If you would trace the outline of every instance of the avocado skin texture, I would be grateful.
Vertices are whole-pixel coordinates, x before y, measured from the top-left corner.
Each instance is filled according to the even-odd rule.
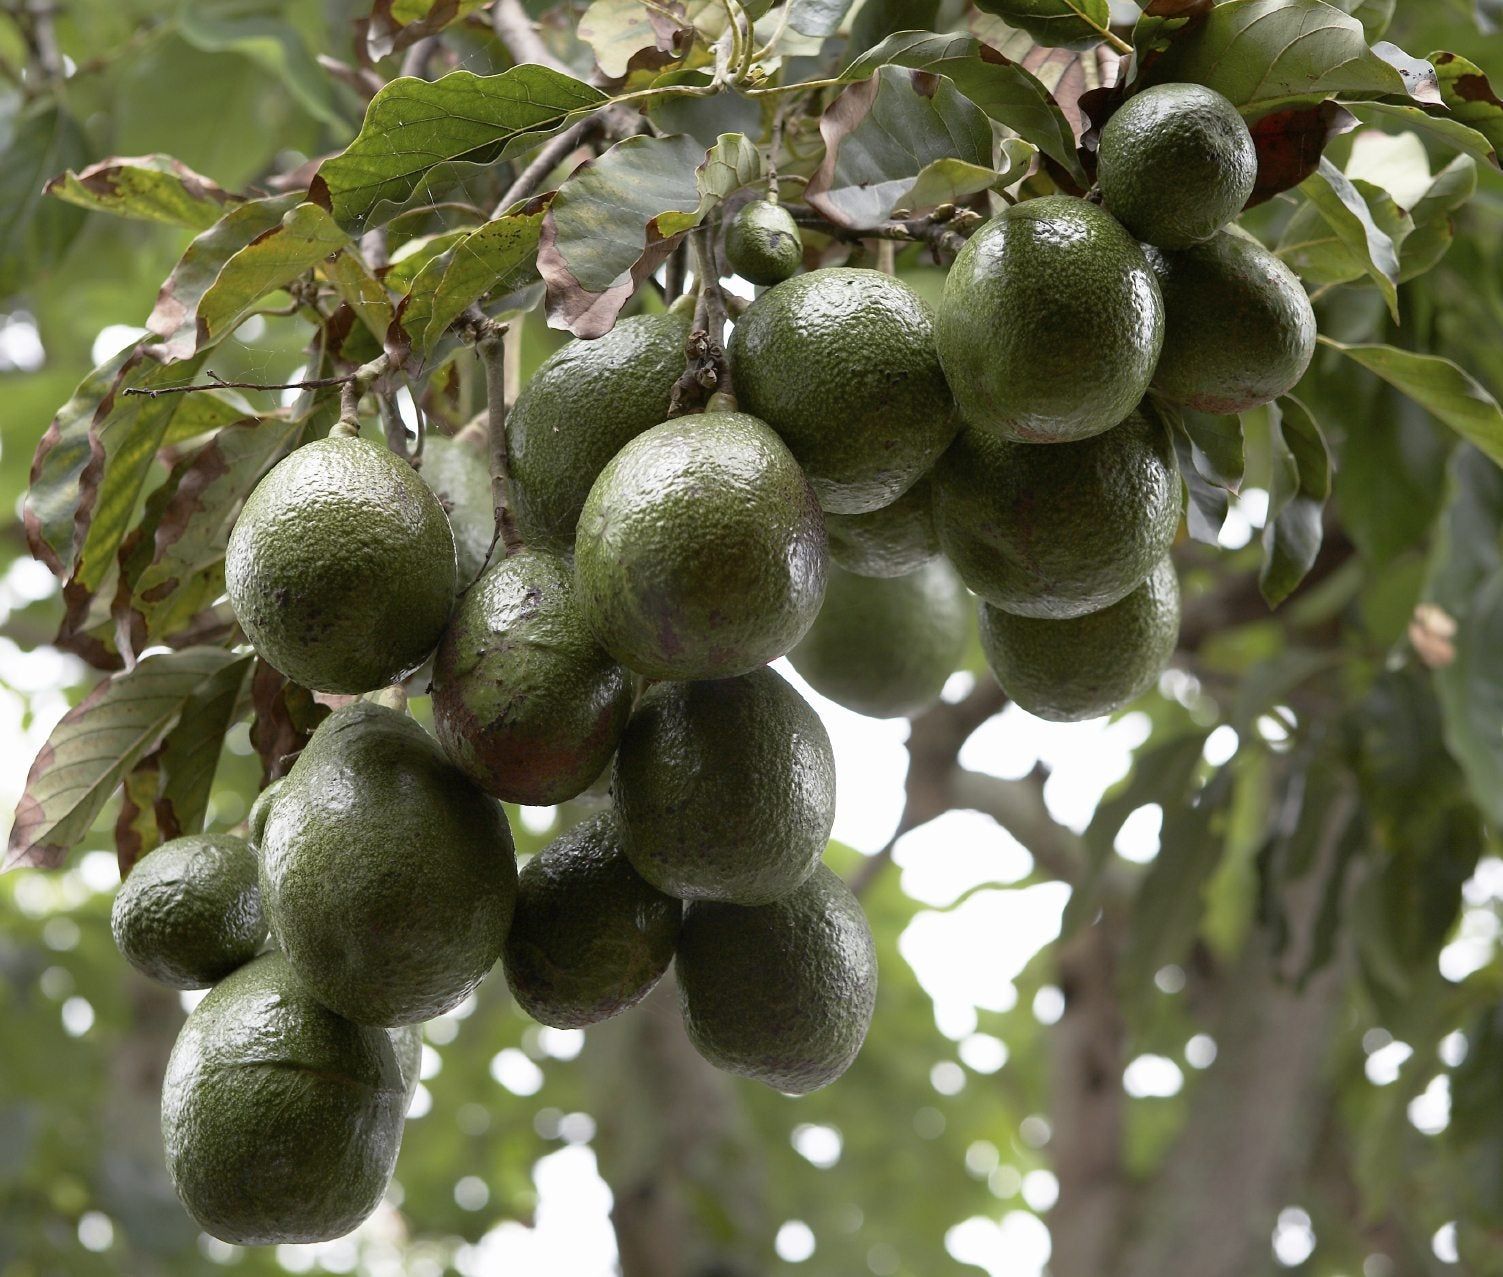
[[[679,899],[715,899],[750,905],[773,901],[803,883],[824,851],[835,814],[835,762],[829,735],[814,709],[774,670],[763,668],[735,679],[655,685],[643,695],[618,752],[612,787],[627,855],[636,871],[656,888]]]
[[[581,517],[576,545],[576,601],[604,648],[636,673],[655,679],[709,679],[743,674],[785,654],[812,625],[825,589],[828,538],[814,493],[786,446],[763,422],[742,413],[711,412],[667,421],[634,438],[607,465],[592,488]]]
[[[936,507],[941,545],[968,587],[992,605],[1020,616],[1065,620],[1110,606],[1138,587],[1171,545],[1181,517],[1180,481],[1167,431],[1156,421],[1137,411],[1111,431],[1079,442],[1047,446],[1013,443],[981,429],[965,429],[936,469]]]
[[[337,437],[317,440],[298,449],[270,471],[251,494],[232,531],[226,555],[226,588],[238,622],[260,656],[291,680],[317,692],[357,694],[395,683],[421,665],[438,642],[455,599],[457,566],[454,538],[441,504],[412,468],[384,447],[363,439]]]
[[[846,1071],[861,1048],[875,1008],[877,964],[871,933],[858,901],[838,876],[822,863],[799,888],[776,902],[756,907],[698,901],[687,906],[676,959],[681,1008],[688,1035],[699,1053],[715,1067],[753,1079],[785,1093],[804,1094],[832,1083]]]
[[[511,509],[527,545],[565,555],[573,551],[577,521],[592,484],[610,459],[631,439],[668,418],[672,388],[686,368],[684,347],[691,321],[687,315],[671,314],[625,318],[601,339],[572,341],[546,359],[522,389],[506,421]]]
[[[400,1068],[387,1033],[342,1019],[311,998],[281,954],[267,953],[217,984],[190,1014],[171,1053],[162,1089],[162,1130],[169,1175],[184,1206],[205,1232],[234,1245],[263,1245],[330,1240],[348,1233],[375,1210],[390,1179],[401,1139],[405,1100]]]
[[[929,308],[908,286],[875,270],[826,267],[788,280],[759,297],[736,322],[728,348],[740,407],[766,421],[785,441],[804,469],[825,511],[860,515],[891,503],[916,482],[949,443],[960,423],[934,345],[933,322]]]
[[[279,777],[266,786],[257,796],[253,802],[246,819],[246,840],[255,854],[259,855],[259,848],[264,832],[265,825],[277,796],[284,784],[286,777]]]
[[[1046,620],[1012,615],[985,603],[981,608],[981,641],[984,654],[1003,689],[1023,710],[1056,723],[1081,721],[1114,712],[1151,690],[1175,650],[1179,629],[1180,603],[1178,584],[1170,559],[1164,558],[1145,582],[1123,600],[1101,611],[1068,620]]]
[[[1254,191],[1258,168],[1257,153],[1249,128],[1233,104],[1214,90],[1196,84],[1176,83],[1149,87],[1131,98],[1114,113],[1101,132],[1098,156],[1098,179],[1106,208],[1138,239],[1165,249],[1183,249],[1208,239],[1239,214]]]
[[[516,898],[516,867],[510,831],[499,804],[473,786],[415,721],[400,712],[366,701],[336,709],[320,726],[294,765],[266,823],[261,850],[261,893],[271,931],[311,995],[356,1023],[391,1026],[424,1021],[451,1009],[472,991],[499,957]]]
[[[563,560],[544,552],[524,549],[491,566],[463,596],[438,651],[432,688],[435,729],[446,754],[482,789],[502,800],[545,807],[574,797],[587,788],[608,765],[631,712],[633,693],[629,673],[601,648],[576,608],[573,579]]]
[[[1313,356],[1317,329],[1313,308],[1298,277],[1271,252],[1243,236],[1223,231],[1209,242],[1183,252],[1151,254],[1165,300],[1167,323],[1164,349],[1152,384],[1166,400],[1212,414],[1235,414],[1269,402],[1292,389],[1303,376]]]
[[[503,957],[507,982],[520,1007],[540,1023],[560,1028],[584,1027],[605,1020],[636,1004],[651,991],[671,963],[682,917],[682,904],[652,887],[636,873],[624,854],[616,815],[606,811],[571,827],[530,860],[521,870],[517,910]]]
[[[1018,442],[1056,443],[1079,440],[1104,432],[1126,418],[1146,392],[1163,342],[1164,314],[1158,284],[1141,247],[1107,212],[1079,198],[1059,196],[1029,200],[1011,207],[981,227],[960,252],[947,277],[934,328],[939,354],[966,423]]]
[[[935,522],[932,478],[927,474],[894,502],[877,510],[857,515],[825,514],[832,561],[850,572],[869,577],[892,577],[908,575],[939,556],[940,548]]]
[[[802,264],[803,254],[801,237],[793,218],[786,208],[766,200],[756,200],[742,206],[725,231],[725,259],[733,271],[754,284],[761,286],[774,285],[793,276]]]
[[[198,834],[171,840],[154,849],[135,864],[116,894],[111,910],[111,927],[117,947],[131,965],[150,978],[169,987],[183,990],[209,987],[254,957],[268,931],[261,910],[255,855],[245,840],[225,834]]]
[[[388,1028],[386,1032],[397,1062],[405,1096],[402,1110],[405,1115],[420,1080],[422,1049],[422,1033],[418,1025],[406,1025]]]
[[[424,443],[419,474],[432,490],[447,514],[456,544],[458,563],[458,584],[461,589],[469,585],[484,567],[494,539],[494,505],[487,463],[476,448],[461,440],[431,434]]]
[[[950,565],[939,559],[907,576],[892,578],[862,577],[833,568],[823,608],[812,629],[788,657],[796,670],[816,691],[848,709],[875,718],[910,716],[933,704],[964,655],[971,614],[970,597]]]

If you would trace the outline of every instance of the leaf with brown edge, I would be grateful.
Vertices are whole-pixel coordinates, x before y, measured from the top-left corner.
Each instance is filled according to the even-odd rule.
[[[548,322],[583,338],[599,337],[608,331],[641,282],[666,258],[681,236],[701,223],[706,213],[730,193],[759,179],[762,171],[762,153],[742,134],[723,134],[708,152],[689,135],[629,138],[582,165],[561,185],[542,223],[537,264],[547,287]]]
[[[1398,46],[1388,41],[1380,41],[1372,45],[1372,51],[1398,71],[1403,80],[1409,97],[1423,105],[1443,105],[1436,68],[1429,61],[1413,57]]]
[[[1298,186],[1316,172],[1328,144],[1337,137],[1356,128],[1359,121],[1346,108],[1328,100],[1314,106],[1286,108],[1268,114],[1249,124],[1258,158],[1257,179],[1247,207],[1252,207]]]
[[[986,171],[992,167],[992,133],[989,118],[946,79],[929,71],[885,65],[870,78],[846,88],[825,111],[819,122],[826,155],[805,189],[808,203],[836,225],[859,229],[876,226],[890,218],[928,167],[940,161],[957,161]]]
[[[58,723],[30,770],[16,814],[4,866],[56,868],[89,831],[92,823],[126,774],[161,742],[196,696],[226,668],[246,658],[221,648],[198,647],[148,656],[132,669],[103,680]]]
[[[366,26],[365,39],[367,56],[373,61],[379,61],[443,30],[457,21],[485,7],[487,0],[376,0]]]
[[[254,658],[248,652],[204,680],[189,696],[174,727],[167,734],[159,751],[161,787],[157,802],[157,821],[166,839],[202,831],[214,777],[226,734],[248,706],[242,695]]]
[[[590,47],[602,72],[610,79],[620,79],[633,69],[659,69],[681,59],[693,45],[695,30],[680,0],[593,0],[579,18],[577,29],[578,38]]]
[[[298,206],[300,199],[295,193],[251,201],[234,208],[192,241],[162,287],[145,327],[161,339],[160,350],[168,361],[190,358],[199,348],[198,307],[232,257],[261,236],[281,225],[283,216]]]
[[[221,428],[208,442],[176,461],[166,481],[150,495],[141,523],[121,552],[121,581],[114,608],[117,624],[131,626],[134,648],[167,640],[224,593],[224,558],[229,534],[241,505],[265,473],[297,442],[305,423],[284,414],[262,418],[242,418]]]
[[[123,881],[143,856],[160,845],[165,838],[157,819],[156,805],[160,790],[160,749],[149,754],[127,773],[123,780],[121,804],[114,828],[114,839],[120,876]]]
[[[1444,51],[1430,54],[1429,59],[1437,74],[1439,93],[1452,118],[1482,134],[1487,140],[1495,154],[1503,152],[1503,102],[1494,91],[1486,74],[1475,64],[1458,54]]]
[[[123,217],[162,223],[202,231],[218,220],[230,206],[243,202],[245,198],[227,191],[169,155],[154,154],[136,157],[110,157],[76,172],[70,169],[49,180],[44,189],[46,194],[92,211],[103,211]]]
[[[261,788],[285,775],[321,721],[331,712],[329,707],[316,701],[312,692],[288,680],[265,661],[257,657],[251,679],[251,696],[254,713],[249,737],[262,763]]]

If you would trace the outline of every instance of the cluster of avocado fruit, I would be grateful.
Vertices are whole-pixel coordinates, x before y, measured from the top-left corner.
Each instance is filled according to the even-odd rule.
[[[524,546],[491,561],[491,499],[484,463],[459,440],[429,439],[422,471],[348,430],[301,447],[272,469],[247,500],[227,548],[227,594],[259,657],[309,690],[360,697],[333,711],[249,813],[245,838],[209,834],[167,842],[133,867],[114,904],[116,942],[134,966],[176,988],[211,988],[185,1023],[163,1082],[163,1128],[170,1173],[190,1214],[215,1237],[246,1244],[326,1239],[347,1232],[377,1205],[392,1171],[425,1021],[455,1008],[499,959],[517,1003],[544,1025],[586,1027],[633,1006],[673,964],[688,1037],[714,1065],[796,1094],[831,1083],[854,1061],[875,1009],[876,954],[860,904],[820,859],[834,819],[835,759],[819,715],[768,663],[786,655],[812,687],[864,715],[907,716],[934,702],[967,646],[976,594],[984,655],[1014,702],[1064,722],[1114,712],[1151,687],[1175,649],[1179,592],[1168,554],[1182,511],[1172,445],[1146,396],[1211,413],[1236,413],[1284,394],[1301,378],[1314,348],[1314,316],[1300,283],[1272,254],[1228,226],[1252,193],[1258,164],[1248,128],[1227,100],[1199,86],[1170,84],[1131,97],[1101,132],[1098,201],[1060,196],[1015,203],[981,227],[955,259],[938,310],[880,271],[802,266],[798,229],[775,201],[747,204],[727,227],[727,261],[765,289],[737,321],[728,349],[737,402],[668,420],[691,320],[677,311],[625,319],[600,340],[571,342],[540,366],[508,416],[509,504]],[[604,792],[609,801],[518,870],[502,801],[543,806]],[[379,694],[430,663],[434,735]]]

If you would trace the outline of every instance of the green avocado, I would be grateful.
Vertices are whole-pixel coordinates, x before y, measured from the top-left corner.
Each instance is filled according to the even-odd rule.
[[[1165,249],[1184,249],[1208,239],[1239,214],[1254,191],[1259,162],[1249,127],[1232,103],[1216,91],[1196,84],[1174,83],[1151,86],[1127,100],[1111,117],[1101,132],[1098,155],[1098,181],[1106,208],[1138,239]]]
[[[532,547],[567,555],[573,551],[576,525],[590,487],[610,459],[631,439],[667,418],[673,386],[686,369],[685,345],[691,318],[679,313],[625,318],[599,339],[571,341],[544,362],[522,389],[506,421],[511,508],[524,541]]]
[[[818,715],[777,672],[764,668],[734,679],[653,685],[642,697],[618,752],[611,790],[623,830],[625,850],[636,871],[661,891],[682,899],[718,899],[744,904],[763,904],[789,892],[808,876],[824,850],[834,819],[835,765],[830,739]]]
[[[416,722],[403,713],[371,702],[355,702],[334,711],[319,727],[291,770],[267,821],[261,847],[261,893],[271,931],[313,997],[356,1023],[390,1027],[425,1020],[451,1009],[469,994],[499,958],[515,901],[517,871],[511,835],[499,804],[475,787]]]
[[[259,854],[259,848],[266,822],[277,795],[284,784],[284,777],[273,780],[257,796],[253,802],[246,818],[246,839],[253,851]]]
[[[223,834],[198,834],[174,839],[155,848],[133,866],[114,898],[110,922],[117,947],[131,965],[152,979],[175,989],[198,989],[212,985],[254,957],[267,933],[260,902],[255,855],[246,840]]]
[[[733,271],[755,285],[774,285],[793,276],[802,264],[803,256],[802,242],[796,223],[785,207],[766,200],[754,200],[741,208],[727,227],[725,238],[726,261]]]
[[[217,984],[189,1015],[171,1053],[163,1082],[161,1123],[168,1170],[178,1195],[194,1220],[212,1236],[239,1246],[328,1241],[348,1233],[374,1211],[390,1181],[402,1134],[405,1100],[403,1078],[388,1035],[380,1029],[355,1025],[312,999],[281,954],[267,953]]]
[[[1170,402],[1212,414],[1235,414],[1269,402],[1292,389],[1303,376],[1313,357],[1317,331],[1314,311],[1299,278],[1282,261],[1259,244],[1239,234],[1224,231],[1209,242],[1182,252],[1153,253],[1152,260],[1163,292],[1167,319],[1164,347],[1152,385]]]
[[[606,769],[630,714],[634,692],[627,671],[601,648],[577,609],[573,579],[563,561],[549,553],[524,549],[492,565],[462,598],[439,648],[432,685],[434,721],[438,738],[451,759],[487,792],[506,801],[546,807],[579,795]]]
[[[636,1004],[651,991],[672,960],[682,914],[681,903],[652,887],[635,872],[622,849],[622,836],[614,813],[604,812],[571,827],[530,860],[521,871],[516,913],[503,956],[507,982],[520,1007],[539,1022],[558,1028],[579,1028],[605,1020]]]
[[[936,509],[941,545],[969,588],[994,606],[1021,616],[1064,619],[1107,608],[1138,587],[1170,547],[1181,517],[1180,481],[1167,431],[1155,420],[1136,410],[1123,424],[1081,442],[1045,446],[1015,443],[977,428],[964,430],[936,469]]]
[[[981,638],[984,655],[1006,694],[1025,711],[1050,721],[1071,722],[1108,715],[1138,699],[1153,687],[1174,653],[1179,631],[1180,605],[1178,584],[1170,559],[1164,558],[1139,588],[1108,608],[1070,620],[1046,620],[1013,615],[984,603],[981,609]]]
[[[765,421],[783,438],[808,475],[824,510],[858,515],[888,505],[914,484],[950,442],[959,424],[936,350],[930,308],[906,285],[873,269],[825,268],[787,280],[759,297],[736,322],[729,346],[733,380],[741,407]]]
[[[970,628],[971,598],[950,566],[940,559],[906,576],[889,578],[863,577],[833,568],[823,607],[813,627],[788,658],[796,670],[820,694],[853,711],[876,718],[910,716],[937,702],[946,681],[962,661]]]
[[[479,448],[462,439],[431,435],[424,442],[420,475],[432,490],[447,514],[456,544],[458,563],[458,584],[461,589],[469,585],[484,567],[494,539],[494,504],[487,462]]]
[[[405,1101],[403,1107],[404,1114],[409,1106],[420,1080],[422,1053],[422,1029],[416,1025],[404,1025],[386,1029],[397,1062],[404,1091]]]
[[[582,614],[605,649],[635,672],[650,678],[720,678],[745,673],[785,654],[812,624],[824,592],[827,567],[827,540],[821,513],[810,486],[786,446],[763,422],[742,413],[711,412],[663,422],[633,439],[606,466],[591,489],[579,525],[576,547],[576,596]]]
[[[1163,343],[1164,315],[1159,288],[1143,250],[1114,218],[1097,206],[1072,197],[1058,196],[1027,200],[1009,208],[980,228],[958,255],[948,275],[934,326],[939,355],[966,423],[1018,442],[1054,443],[1074,441],[1102,433],[1126,418],[1145,394]]]
[[[685,1027],[695,1048],[714,1066],[753,1079],[788,1094],[804,1094],[832,1083],[846,1071],[860,1050],[874,1012],[877,981],[876,949],[859,903],[838,875],[822,864],[797,889],[774,903],[753,907],[698,901],[687,906],[675,962]]]
[[[231,532],[225,562],[227,592],[238,621],[258,654],[287,678],[315,692],[358,694],[388,685],[413,672],[437,645],[456,596],[455,540],[441,504],[413,469],[383,446],[355,437],[330,437],[304,445],[274,467],[253,490]]]
[[[832,561],[847,570],[864,576],[885,577],[902,576],[915,571],[939,556],[940,549],[934,517],[933,482],[927,474],[894,502],[877,510],[857,515],[825,514]]]

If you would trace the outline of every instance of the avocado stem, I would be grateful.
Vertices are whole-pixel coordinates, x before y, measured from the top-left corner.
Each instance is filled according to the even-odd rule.
[[[486,560],[487,566],[494,555],[497,543],[501,544],[504,556],[508,557],[524,547],[510,507],[509,496],[509,455],[505,429],[508,411],[508,356],[507,326],[487,322],[486,330],[475,345],[484,365],[487,394],[487,435],[495,526],[495,532]]]

